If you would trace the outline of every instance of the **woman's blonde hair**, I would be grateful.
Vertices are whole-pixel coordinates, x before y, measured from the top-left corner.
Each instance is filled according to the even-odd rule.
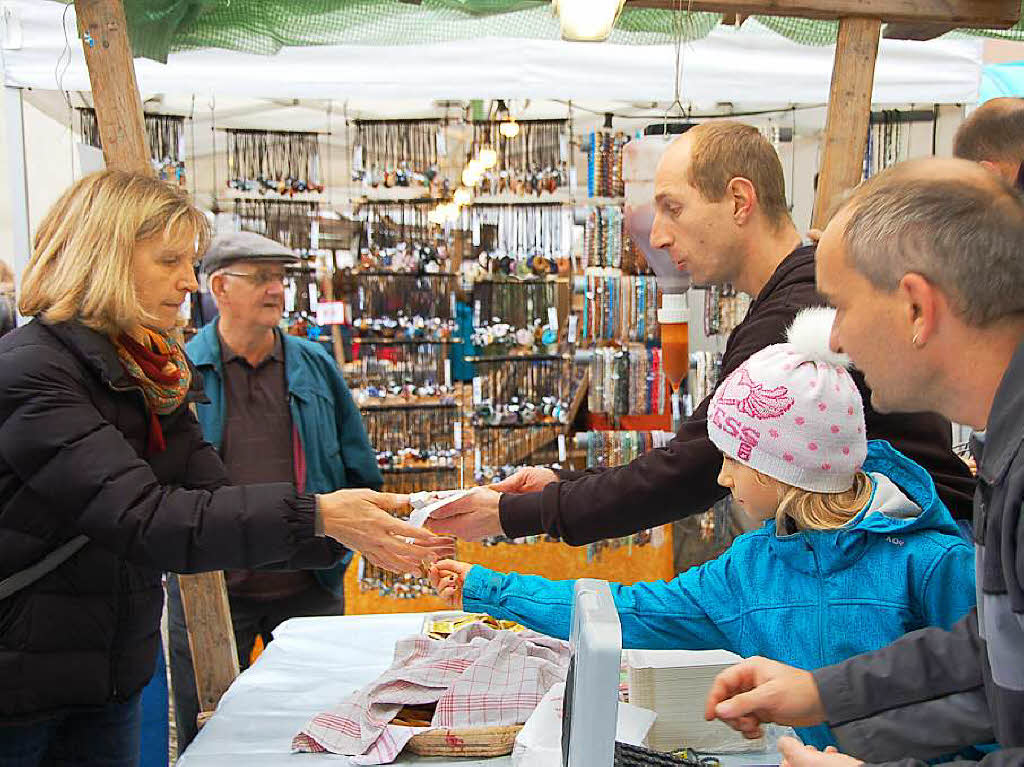
[[[809,529],[826,530],[842,527],[867,506],[873,491],[873,485],[865,473],[857,471],[852,487],[848,490],[837,493],[814,492],[795,487],[776,481],[782,488],[776,515],[776,530],[783,534],[787,531],[786,518],[791,519],[799,529]]]
[[[10,266],[2,259],[0,259],[0,287],[7,287],[9,284],[13,289],[14,277],[14,273]]]
[[[65,191],[45,216],[36,233],[31,259],[24,273],[19,308],[24,316],[40,316],[50,324],[75,318],[93,329],[113,335],[148,319],[139,305],[133,279],[132,260],[137,242],[162,234],[168,240],[178,235],[195,237],[197,257],[206,251],[210,235],[206,218],[192,203],[186,191],[151,176],[108,169],[85,176]]]

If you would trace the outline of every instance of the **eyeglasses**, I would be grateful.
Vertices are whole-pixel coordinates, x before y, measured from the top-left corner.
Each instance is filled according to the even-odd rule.
[[[251,273],[242,273],[225,271],[221,274],[242,278],[246,280],[255,286],[266,285],[272,283],[284,284],[287,275],[282,271],[261,269]]]

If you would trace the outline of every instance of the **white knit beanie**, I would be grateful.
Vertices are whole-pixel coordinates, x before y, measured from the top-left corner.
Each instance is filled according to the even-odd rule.
[[[709,407],[707,428],[710,439],[724,454],[772,478],[807,491],[834,493],[849,490],[865,459],[867,450],[863,402],[849,371],[850,359],[829,349],[829,340],[835,309],[817,308],[800,311],[787,333],[787,343],[772,345],[752,355],[717,388]]]

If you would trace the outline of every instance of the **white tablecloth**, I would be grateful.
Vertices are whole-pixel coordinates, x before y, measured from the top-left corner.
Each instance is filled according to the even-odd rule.
[[[372,681],[390,666],[395,641],[403,636],[421,631],[425,615],[421,614],[302,618],[287,620],[274,631],[274,638],[255,664],[237,678],[222,698],[215,713],[179,760],[178,767],[293,767],[328,761],[348,765],[348,757],[325,754],[290,754],[291,739],[312,716],[332,707],[352,692]],[[394,765],[427,764],[438,767],[484,765],[488,767],[509,767],[511,758],[446,760],[403,755]]]
[[[252,667],[239,676],[223,696],[217,710],[179,760],[177,767],[298,767],[326,761],[349,765],[348,757],[328,754],[290,754],[291,739],[313,715],[328,709],[384,672],[390,665],[395,641],[400,637],[421,631],[425,615],[419,614],[303,618],[287,620],[274,631],[274,639]],[[476,759],[462,758],[453,760],[402,755],[395,765],[423,764],[438,767],[511,767],[511,758]],[[722,758],[723,767],[731,765],[779,763],[778,753],[745,755]]]

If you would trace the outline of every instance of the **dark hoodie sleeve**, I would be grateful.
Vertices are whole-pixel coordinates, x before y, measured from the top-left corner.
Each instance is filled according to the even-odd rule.
[[[294,562],[298,554],[310,560],[309,567],[324,566],[334,557],[332,542],[314,536],[314,498],[298,495],[290,483],[221,487],[212,458],[201,448],[195,458],[193,482],[206,488],[192,489],[162,485],[118,429],[101,415],[89,396],[80,370],[59,356],[39,353],[37,346],[25,345],[8,349],[0,359],[0,457],[39,504],[40,512],[52,515],[54,519],[127,560],[172,572],[186,573],[231,568],[251,568],[282,561]],[[202,444],[197,423],[191,421],[197,445]]]
[[[502,528],[509,538],[546,533],[573,545],[581,545],[602,539],[626,535],[705,511],[728,493],[716,482],[721,469],[721,454],[708,437],[706,423],[710,395],[699,406],[668,445],[648,452],[626,465],[584,474],[576,479],[552,483],[536,494],[502,494],[499,511]],[[722,381],[753,353],[769,345],[781,342],[797,310],[781,300],[774,305],[768,304],[738,327],[730,338],[723,358]]]

